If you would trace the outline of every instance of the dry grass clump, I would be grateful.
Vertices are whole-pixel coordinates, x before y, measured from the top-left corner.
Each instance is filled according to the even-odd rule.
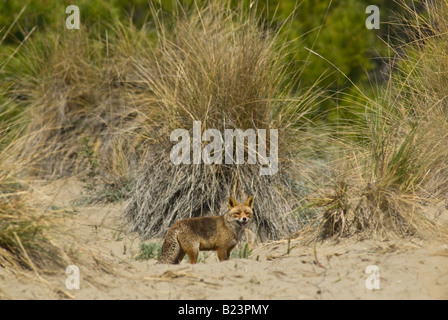
[[[100,33],[100,29],[60,30],[48,30],[44,33],[37,33],[25,43],[5,68],[2,75],[5,79],[10,79],[12,84],[8,96],[15,105],[17,110],[21,110],[20,121],[24,125],[22,149],[16,153],[16,159],[28,159],[34,155],[40,155],[34,159],[33,172],[28,172],[36,176],[50,178],[59,178],[77,174],[84,181],[89,201],[107,200],[111,201],[122,200],[128,196],[135,177],[133,173],[138,164],[141,142],[132,134],[136,125],[135,118],[137,114],[132,99],[133,88],[128,86],[129,79],[136,79],[134,70],[131,66],[131,60],[146,50],[149,50],[152,40],[144,37],[148,33],[135,27],[118,24]]]
[[[65,255],[62,249],[51,241],[47,232],[53,223],[51,218],[39,210],[27,204],[26,199],[28,193],[25,180],[26,170],[32,164],[35,154],[26,159],[17,160],[14,156],[22,146],[20,144],[25,142],[19,136],[21,126],[13,120],[0,122],[0,266],[4,268],[20,269],[41,270],[50,270],[55,267],[66,265]],[[2,105],[0,111],[6,110],[6,106]]]
[[[229,195],[241,199],[249,195],[255,195],[255,217],[261,239],[282,237],[296,230],[303,222],[305,217],[299,215],[298,204],[303,194],[303,189],[293,178],[296,168],[304,163],[306,141],[310,138],[305,129],[308,124],[306,115],[320,96],[311,89],[293,97],[294,77],[287,74],[285,59],[289,44],[280,42],[277,34],[266,27],[253,11],[232,10],[222,5],[210,5],[190,11],[178,10],[171,24],[164,23],[158,14],[154,12],[158,42],[151,55],[145,58],[136,59],[135,65],[140,77],[138,85],[152,93],[134,96],[141,114],[142,129],[139,133],[145,140],[148,150],[148,154],[131,200],[125,212],[126,219],[130,222],[132,231],[138,231],[144,238],[163,235],[175,220],[188,217],[223,213]],[[193,121],[201,121],[201,134],[207,129],[216,129],[223,134],[225,129],[268,129],[267,155],[270,151],[269,129],[278,129],[278,144],[279,172],[271,176],[260,176],[260,164],[173,164],[170,159],[170,150],[176,144],[169,140],[174,129],[187,129],[192,140]],[[201,149],[208,143],[202,142]]]
[[[50,241],[45,231],[51,224],[48,218],[36,209],[28,205],[25,200],[27,192],[26,188],[25,177],[28,169],[39,154],[31,154],[18,160],[17,155],[24,146],[23,132],[24,128],[24,123],[20,116],[20,112],[15,104],[7,98],[13,83],[5,81],[0,84],[0,267],[15,271],[25,269],[33,269],[37,274],[39,270],[47,270],[63,264],[64,260],[62,250]],[[10,55],[1,58],[0,63],[0,71],[2,71],[13,56],[14,52]],[[6,36],[1,30],[0,34],[4,40]],[[23,14],[23,9],[19,14]]]
[[[27,205],[18,190],[14,193],[10,193],[2,192],[0,202],[0,266],[6,268],[11,267],[21,269],[23,268],[31,270],[35,269],[44,270],[51,270],[58,267],[61,268],[68,265],[67,261],[64,259],[65,255],[61,248],[51,242],[46,234],[46,230],[51,224],[44,214]]]
[[[36,202],[36,196],[33,192],[32,178],[33,166],[42,157],[42,153],[30,154],[27,158],[23,157],[18,158],[17,154],[24,149],[24,145],[27,141],[27,137],[23,135],[24,127],[20,121],[20,117],[12,117],[10,107],[4,103],[0,108],[0,115],[10,114],[0,124],[0,268],[4,268],[17,276],[29,277],[27,271],[32,271],[32,278],[40,282],[55,291],[69,297],[73,297],[64,291],[51,285],[43,277],[48,274],[62,274],[68,265],[88,266],[90,271],[96,269],[103,263],[92,254],[94,261],[85,255],[80,255],[78,249],[79,245],[76,238],[61,225],[66,214],[49,206],[41,206],[41,199]]]
[[[46,147],[20,156],[18,155],[28,146],[29,140],[26,131],[27,122],[23,118],[23,109],[11,98],[13,89],[16,83],[12,80],[3,82],[0,86],[0,267],[5,268],[15,274],[23,274],[22,270],[32,270],[37,278],[47,284],[39,274],[51,272],[55,269],[65,268],[72,261],[62,247],[51,234],[57,220],[51,212],[46,212],[42,209],[29,204],[30,191],[29,182],[29,173],[34,171],[33,167],[47,152]],[[1,62],[2,70],[11,67],[6,63],[14,61],[14,54],[19,50],[15,50],[11,55]],[[19,46],[23,46],[29,34]]]
[[[122,152],[134,153],[132,144],[122,142],[126,139],[123,132],[118,133],[115,129],[122,129],[127,121],[132,119],[129,95],[125,88],[125,75],[126,59],[122,56],[119,64],[112,48],[118,40],[108,36],[107,32],[99,37],[92,31],[81,29],[74,32],[49,30],[45,34],[39,33],[26,43],[6,69],[5,76],[15,80],[11,97],[23,110],[22,118],[26,123],[24,148],[19,157],[26,157],[30,154],[40,153],[41,157],[35,166],[39,175],[58,177],[95,170],[99,164],[104,171],[104,178],[114,184],[129,172],[122,172],[130,162],[122,163],[116,154]],[[21,73],[15,73],[16,67]]]
[[[345,143],[342,153],[343,157],[336,162],[333,187],[326,191],[322,188],[322,195],[316,204],[324,210],[316,236],[323,238],[360,234],[364,236],[385,238],[410,235],[424,237],[440,235],[440,226],[435,219],[427,214],[428,207],[445,200],[448,193],[448,129],[447,86],[442,85],[448,77],[447,52],[448,2],[430,2],[427,5],[428,20],[413,15],[411,20],[406,20],[406,27],[415,37],[411,43],[403,46],[396,72],[391,77],[387,88],[376,101],[366,100],[363,120],[355,131],[360,139],[361,143]]]

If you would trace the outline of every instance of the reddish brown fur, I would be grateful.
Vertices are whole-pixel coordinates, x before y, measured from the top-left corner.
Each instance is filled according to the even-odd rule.
[[[159,263],[177,264],[181,262],[185,255],[188,254],[191,264],[196,263],[200,251],[207,250],[216,250],[220,261],[228,260],[232,249],[236,246],[239,236],[241,230],[245,228],[252,219],[253,213],[253,198],[251,195],[244,204],[237,203],[231,196],[229,199],[229,211],[223,215],[219,216],[188,218],[176,222],[169,228],[162,247],[162,251]]]

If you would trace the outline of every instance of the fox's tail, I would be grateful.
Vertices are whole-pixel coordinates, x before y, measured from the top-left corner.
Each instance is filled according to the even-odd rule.
[[[177,242],[177,237],[175,232],[169,232],[173,230],[169,230],[169,231],[163,243],[162,248],[161,254],[157,263],[158,264],[176,264],[180,263],[179,258],[180,255],[182,250],[178,241]]]

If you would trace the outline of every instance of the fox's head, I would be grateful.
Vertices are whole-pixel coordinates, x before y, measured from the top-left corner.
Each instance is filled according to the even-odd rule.
[[[243,228],[247,226],[248,223],[252,220],[253,214],[254,199],[251,195],[243,204],[237,203],[237,201],[231,197],[229,197],[229,203],[228,201],[229,210],[226,215],[228,220],[233,223]]]

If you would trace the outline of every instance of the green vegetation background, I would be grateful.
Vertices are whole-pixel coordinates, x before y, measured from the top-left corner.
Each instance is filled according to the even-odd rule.
[[[279,30],[280,34],[291,45],[293,54],[289,57],[291,74],[295,74],[300,69],[299,75],[295,80],[299,88],[324,88],[330,98],[323,101],[318,111],[324,121],[333,121],[340,117],[347,118],[356,117],[357,110],[353,110],[353,104],[348,108],[334,108],[345,102],[337,98],[342,94],[349,93],[356,99],[357,91],[353,90],[353,83],[363,89],[364,94],[374,91],[377,84],[381,83],[382,71],[391,54],[386,43],[398,43],[402,41],[399,23],[396,23],[396,15],[406,10],[394,1],[384,0],[281,0],[257,1],[233,1],[233,5],[255,6],[262,16],[266,18],[270,27]],[[44,36],[48,30],[72,31],[65,29],[66,7],[72,4],[77,5],[80,10],[81,28],[98,29],[99,32],[91,32],[98,37],[106,37],[106,30],[113,33],[113,26],[118,21],[125,24],[132,23],[139,28],[151,23],[148,0],[113,0],[109,1],[91,0],[62,1],[58,0],[18,0],[18,1],[0,1],[0,27],[4,31],[13,25],[12,29],[2,43],[0,53],[0,59],[7,57],[36,25],[36,29],[31,36],[35,37]],[[365,20],[370,15],[365,12],[368,5],[377,5],[380,9],[381,30],[368,30],[365,26]],[[151,2],[169,15],[175,6],[173,0],[161,1]],[[20,66],[14,66],[15,76],[7,73],[2,73],[3,81],[9,81],[21,73]],[[202,0],[179,0],[185,7],[192,7],[199,4]],[[17,23],[13,23],[23,8],[25,8]],[[287,20],[288,27],[280,27]],[[317,53],[322,57],[312,54],[309,49]]]

